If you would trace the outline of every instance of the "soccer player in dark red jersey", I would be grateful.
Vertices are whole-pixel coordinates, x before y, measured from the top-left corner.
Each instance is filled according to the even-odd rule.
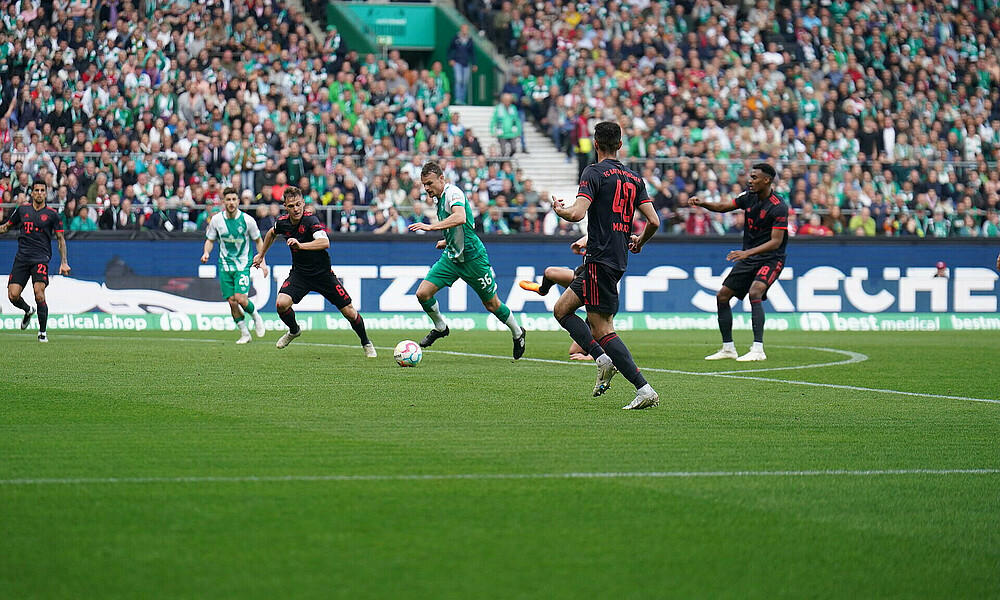
[[[19,231],[18,246],[8,282],[8,296],[11,303],[25,312],[21,325],[22,330],[27,328],[33,315],[37,312],[39,323],[38,342],[48,342],[47,329],[48,309],[45,293],[49,280],[47,268],[52,256],[51,245],[52,236],[56,237],[61,260],[59,274],[68,276],[70,269],[67,260],[67,251],[62,222],[57,211],[46,206],[47,184],[40,180],[32,185],[32,202],[15,207],[7,222],[0,226],[0,236],[15,228]],[[22,292],[30,276],[37,308],[30,307],[22,298]]]
[[[614,333],[613,318],[618,310],[617,284],[625,272],[629,252],[637,253],[656,232],[660,223],[641,177],[617,160],[617,153],[622,146],[620,126],[612,122],[601,122],[595,126],[594,138],[598,161],[584,169],[575,203],[567,208],[561,199],[553,198],[553,208],[559,217],[576,223],[588,216],[588,237],[584,264],[556,304],[553,313],[575,342],[597,362],[598,375],[593,394],[598,396],[606,392],[616,369],[636,387],[636,398],[623,408],[627,410],[648,408],[658,405],[658,395],[641,374],[624,342]],[[631,234],[634,212],[638,208],[647,221],[641,236]],[[587,323],[574,313],[583,305],[587,311]]]
[[[314,214],[305,214],[304,199],[299,188],[289,186],[283,193],[284,206],[288,214],[280,216],[265,236],[262,250],[253,259],[252,266],[259,269],[268,250],[280,234],[285,237],[292,254],[292,268],[288,278],[282,284],[276,299],[277,313],[289,329],[278,341],[276,345],[280,350],[301,334],[292,305],[298,302],[311,291],[318,292],[338,308],[351,325],[361,341],[366,357],[375,358],[378,352],[368,338],[362,316],[353,306],[352,301],[340,281],[333,272],[328,251],[330,243],[325,228]]]
[[[709,202],[696,197],[690,200],[690,205],[701,206],[713,212],[727,212],[743,208],[746,216],[742,250],[729,251],[726,258],[736,263],[717,294],[718,320],[723,342],[722,349],[704,359],[715,360],[732,358],[742,362],[767,360],[762,344],[765,318],[763,304],[770,286],[777,280],[786,260],[788,205],[772,192],[772,186],[776,173],[774,167],[766,163],[753,164],[749,177],[749,190],[728,201]],[[750,351],[742,357],[738,355],[732,337],[732,313],[730,303],[733,297],[742,299],[749,293],[751,305],[754,341]]]

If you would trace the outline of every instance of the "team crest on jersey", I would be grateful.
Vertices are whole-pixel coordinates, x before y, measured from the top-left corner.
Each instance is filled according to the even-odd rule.
[[[305,226],[301,225],[298,227],[298,231],[300,234],[304,233],[304,227]]]
[[[46,221],[47,221],[48,218],[46,214],[45,216],[44,214],[40,216],[40,217],[43,222]]]
[[[764,218],[766,215],[766,209],[762,209],[760,212],[760,218]]]

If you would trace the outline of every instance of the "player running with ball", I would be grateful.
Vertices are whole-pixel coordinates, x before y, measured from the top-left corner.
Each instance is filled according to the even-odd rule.
[[[236,344],[246,344],[252,340],[244,315],[250,315],[254,322],[256,336],[261,337],[265,335],[264,321],[254,305],[249,299],[251,248],[255,245],[257,252],[261,252],[263,244],[256,220],[239,209],[239,195],[234,187],[226,187],[223,192],[224,211],[213,216],[206,230],[206,238],[201,263],[207,263],[215,241],[220,241],[219,260],[219,278],[222,295],[228,301],[232,316],[242,334]],[[262,264],[263,276],[267,277],[267,267]]]
[[[731,200],[723,202],[708,202],[696,197],[690,200],[690,205],[701,206],[713,212],[728,212],[743,208],[746,214],[743,249],[729,252],[726,258],[736,263],[717,295],[718,320],[723,343],[723,348],[704,360],[735,359],[742,362],[766,360],[763,345],[763,336],[765,316],[763,304],[770,286],[777,280],[786,260],[788,205],[772,192],[772,185],[777,171],[768,163],[757,163],[752,168],[749,178],[749,189]],[[742,299],[749,293],[751,305],[754,342],[749,352],[739,357],[733,342],[732,331],[733,318],[730,303],[733,296]]]
[[[439,309],[439,305],[434,296],[442,287],[451,286],[459,277],[474,289],[486,308],[511,330],[513,338],[513,359],[520,359],[525,350],[525,331],[520,327],[511,311],[497,298],[497,284],[485,247],[474,231],[474,219],[469,203],[461,189],[445,182],[442,168],[435,162],[424,163],[421,173],[421,182],[427,193],[437,201],[438,222],[433,224],[415,223],[409,226],[410,231],[444,231],[444,239],[437,242],[437,248],[445,251],[420,284],[416,293],[420,305],[433,321],[434,327],[418,344],[425,348],[431,346],[437,339],[447,336],[450,332]]]
[[[593,396],[606,393],[616,369],[636,387],[636,398],[622,409],[631,410],[656,406],[659,400],[658,395],[643,377],[624,343],[614,331],[613,317],[618,311],[618,296],[617,285],[627,266],[629,252],[638,253],[659,228],[659,219],[646,192],[646,185],[641,177],[618,161],[617,154],[622,145],[620,126],[612,122],[601,122],[596,125],[594,138],[598,161],[584,169],[575,203],[567,209],[560,199],[553,198],[553,207],[558,216],[568,221],[577,222],[588,216],[588,234],[584,264],[556,304],[553,314],[577,344],[597,362],[598,374]],[[647,222],[641,236],[631,235],[632,221],[636,207],[643,214]],[[588,323],[575,314],[581,306],[586,306]]]

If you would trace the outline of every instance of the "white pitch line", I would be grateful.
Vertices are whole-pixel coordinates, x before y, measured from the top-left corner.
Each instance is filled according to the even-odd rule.
[[[202,476],[154,477],[56,478],[0,479],[0,487],[56,485],[191,483],[258,483],[291,482],[389,482],[412,481],[484,480],[608,479],[731,478],[776,477],[827,477],[849,476],[860,477],[922,475],[1000,475],[1000,468],[976,468],[972,469],[878,469],[856,470],[795,470],[773,471],[673,471],[651,472],[577,472],[555,473],[480,473],[434,474],[366,475],[295,475],[273,476]]]
[[[985,403],[1000,404],[1000,400],[949,395],[944,395],[875,388],[871,388],[838,384],[802,381],[738,375],[755,370],[712,372],[697,372],[669,369],[641,367],[642,371],[693,376],[726,378],[804,386],[815,387],[926,398],[957,400]],[[432,353],[477,358],[513,360],[510,356],[503,356],[442,350],[433,350]],[[219,339],[188,338],[134,337],[130,335],[129,339],[160,341],[164,340],[186,342],[220,343]],[[523,357],[520,361],[550,364],[587,366],[591,363],[579,361],[564,361],[560,360]],[[361,346],[352,345],[308,342],[294,342],[298,346],[304,346],[357,349]],[[62,337],[90,339],[113,339],[106,336],[68,334]],[[830,351],[845,354],[850,351],[813,347],[781,346],[787,348],[801,348]],[[862,360],[849,360],[808,366],[808,368],[816,368],[833,364],[848,364]],[[388,347],[376,347],[380,350],[393,350]],[[805,365],[793,368],[806,368]]]

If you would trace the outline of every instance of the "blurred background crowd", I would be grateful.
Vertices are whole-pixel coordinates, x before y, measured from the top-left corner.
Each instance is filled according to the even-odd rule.
[[[496,110],[505,117],[500,138],[510,143],[514,125],[540,127],[567,156],[566,169],[576,171],[593,158],[585,138],[597,120],[615,120],[626,134],[621,158],[643,175],[668,233],[708,236],[741,233],[741,213],[711,214],[687,205],[693,195],[722,200],[743,191],[747,164],[767,158],[780,170],[776,191],[791,203],[794,235],[915,236],[999,236],[1000,168],[1000,10],[992,0],[971,0],[611,1],[464,0],[457,4],[480,36],[494,43],[509,61],[510,75]],[[46,180],[70,230],[139,229],[197,232],[218,209],[221,191],[230,184],[240,189],[245,208],[267,228],[279,213],[283,188],[295,184],[333,232],[403,233],[410,222],[436,218],[418,182],[420,165],[430,157],[442,162],[450,179],[468,192],[484,233],[576,234],[579,229],[554,217],[546,190],[537,190],[518,165],[532,157],[464,126],[453,106],[464,102],[463,64],[437,64],[414,68],[396,51],[362,57],[347,47],[335,29],[310,29],[309,16],[281,0],[239,1],[21,0],[5,4],[0,20],[0,189],[6,208],[25,200],[34,177]]]

